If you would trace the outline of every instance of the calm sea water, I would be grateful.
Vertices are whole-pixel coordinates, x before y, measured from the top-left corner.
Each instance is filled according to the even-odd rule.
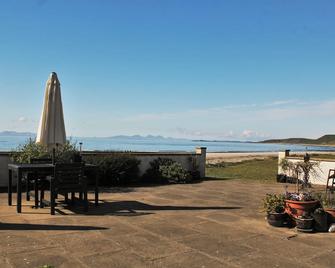
[[[198,146],[207,147],[207,152],[273,152],[282,151],[288,149],[295,151],[335,151],[335,147],[309,146],[277,144],[266,144],[246,142],[216,142],[196,141],[172,139],[154,139],[145,138],[147,139],[121,138],[80,138],[72,137],[70,141],[77,142],[79,148],[79,142],[83,142],[83,150],[105,150],[138,151],[148,152],[167,151],[186,151],[191,152],[195,150],[195,147],[200,147]],[[30,138],[26,136],[0,136],[0,151],[10,151],[16,148],[20,144],[24,143]]]

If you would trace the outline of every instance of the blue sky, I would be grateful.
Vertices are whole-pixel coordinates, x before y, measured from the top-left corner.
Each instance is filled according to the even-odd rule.
[[[0,130],[36,131],[42,107],[45,83],[51,71],[57,71],[61,84],[67,136],[109,136],[123,134],[151,134],[175,137],[230,139],[261,139],[271,137],[316,137],[328,133],[335,133],[335,49],[335,1],[283,0],[245,1],[148,0],[126,1],[44,0],[0,1]]]

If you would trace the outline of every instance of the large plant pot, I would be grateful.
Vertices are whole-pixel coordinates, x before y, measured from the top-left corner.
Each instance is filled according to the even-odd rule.
[[[270,225],[276,227],[282,227],[286,224],[287,218],[287,214],[285,213],[269,213],[267,216],[267,220]]]
[[[285,212],[292,217],[296,218],[300,216],[303,216],[304,213],[311,213],[318,207],[320,206],[319,201],[301,201],[285,200]]]
[[[335,223],[335,209],[329,208],[325,208],[325,212],[326,211],[328,215],[329,223]]]

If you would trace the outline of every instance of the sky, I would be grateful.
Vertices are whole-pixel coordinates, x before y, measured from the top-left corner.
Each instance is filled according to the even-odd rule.
[[[331,0],[243,0],[161,0],[102,0],[98,1],[84,0],[9,0],[0,2],[0,130],[36,132],[42,107],[46,80],[52,71],[57,72],[61,85],[66,131],[68,136],[160,135],[179,138],[237,140],[260,140],[270,138],[301,137],[315,138],[325,134],[335,134],[335,15],[335,2]]]

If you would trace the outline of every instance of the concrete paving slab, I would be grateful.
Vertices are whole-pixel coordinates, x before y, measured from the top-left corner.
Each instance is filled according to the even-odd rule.
[[[22,214],[17,214],[15,206],[7,206],[7,193],[0,193],[0,267],[37,267],[44,264],[53,265],[57,268],[62,267],[273,267],[334,267],[335,235],[330,233],[304,234],[298,233],[293,229],[271,227],[266,222],[264,213],[260,212],[261,200],[267,192],[283,193],[284,185],[275,183],[256,183],[239,180],[217,180],[191,184],[145,187],[106,189],[100,196],[102,200],[98,208],[91,204],[88,213],[83,213],[82,208],[58,207],[58,213],[51,217],[49,208],[39,209],[30,208],[34,201],[27,202],[23,200],[24,205]],[[94,198],[90,193],[89,198]]]

